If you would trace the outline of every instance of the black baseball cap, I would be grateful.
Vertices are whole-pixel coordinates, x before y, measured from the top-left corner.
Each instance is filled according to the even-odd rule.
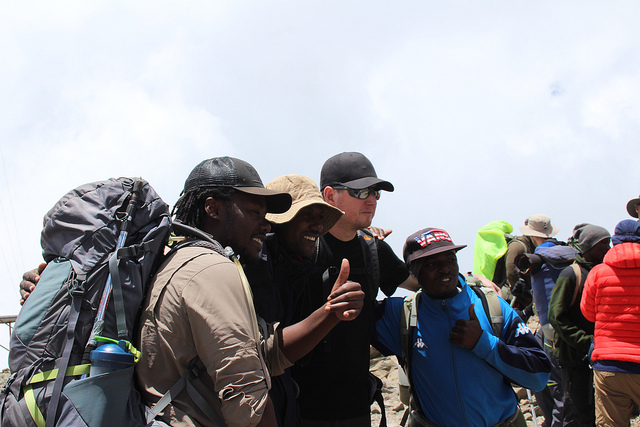
[[[193,169],[186,180],[182,194],[197,188],[218,187],[230,187],[242,192],[266,197],[267,213],[284,213],[290,208],[292,201],[290,194],[267,189],[264,186],[258,173],[253,166],[242,160],[231,157],[217,157],[203,161]]]
[[[321,171],[320,184],[321,192],[325,187],[342,186],[357,189],[361,189],[369,187],[377,187],[377,189],[385,190],[390,192],[394,191],[394,187],[390,182],[379,179],[371,162],[362,154],[358,152],[343,152],[328,159],[324,164]]]
[[[437,228],[425,228],[414,233],[406,239],[403,249],[403,257],[408,267],[411,267],[411,263],[417,260],[448,251],[452,250],[457,252],[468,245],[455,245],[448,233],[444,230]]]

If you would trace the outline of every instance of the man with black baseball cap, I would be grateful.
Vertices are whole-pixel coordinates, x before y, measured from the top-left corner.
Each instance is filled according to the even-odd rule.
[[[176,220],[209,234],[215,241],[195,240],[171,252],[154,277],[140,322],[139,338],[142,357],[135,369],[144,401],[149,404],[155,403],[189,371],[198,358],[206,371],[192,381],[189,392],[178,393],[160,414],[162,420],[172,425],[204,425],[221,424],[232,426],[276,425],[273,405],[267,393],[271,385],[270,375],[278,375],[294,361],[317,344],[326,328],[335,324],[334,311],[349,312],[346,317],[356,316],[360,308],[350,306],[349,292],[357,289],[349,287],[345,277],[341,277],[331,293],[332,300],[300,327],[278,330],[267,338],[261,334],[249,285],[239,260],[230,254],[237,254],[243,262],[257,259],[271,226],[264,216],[268,213],[279,214],[288,210],[292,200],[290,194],[265,188],[256,170],[245,161],[230,157],[219,157],[203,161],[195,167],[187,179],[182,193],[172,212]],[[193,389],[201,395],[194,398]]]
[[[339,323],[313,352],[292,368],[294,378],[300,387],[299,399],[301,426],[314,426],[349,427],[370,426],[370,404],[371,380],[369,376],[370,345],[374,328],[374,304],[379,288],[387,295],[392,295],[400,284],[414,284],[405,265],[394,253],[388,244],[375,238],[366,228],[370,226],[376,210],[381,191],[394,191],[394,186],[390,182],[379,178],[371,162],[363,154],[356,152],[344,152],[329,158],[322,167],[320,179],[320,188],[327,203],[345,212],[328,233],[319,238],[316,259],[317,271],[310,276],[306,294],[300,299],[306,303],[299,306],[298,316],[303,317],[324,303],[343,259],[348,259],[351,267],[349,279],[359,283],[365,293],[364,305],[358,318],[352,321]]]
[[[467,245],[455,245],[446,230],[435,228],[424,228],[407,237],[403,251],[405,262],[422,288],[417,294],[407,297],[417,309],[417,324],[408,331],[408,341],[402,339],[401,324],[405,298],[388,298],[378,304],[377,311],[380,317],[376,322],[377,341],[375,345],[385,354],[408,355],[410,380],[413,403],[409,426],[437,425],[442,426],[526,426],[526,422],[518,407],[517,399],[510,385],[512,381],[530,389],[543,389],[549,376],[550,363],[530,330],[509,305],[501,297],[493,296],[500,307],[502,317],[499,334],[495,333],[492,326],[494,313],[484,312],[491,303],[482,291],[474,291],[459,272],[456,253]]]
[[[291,328],[290,317],[270,319],[269,313],[261,309],[270,302],[254,300],[244,277],[244,270],[237,257],[245,264],[256,260],[271,225],[264,220],[267,211],[270,221],[282,227],[283,243],[294,253],[310,259],[315,245],[306,243],[329,229],[343,213],[327,204],[312,179],[292,174],[273,181],[265,188],[254,168],[245,161],[227,156],[204,160],[191,171],[173,212],[177,221],[194,228],[179,249],[172,250],[155,277],[139,331],[142,355],[137,371],[145,402],[151,404],[157,402],[161,394],[177,383],[197,353],[210,376],[200,375],[193,385],[199,390],[200,398],[192,398],[193,393],[173,395],[172,403],[159,415],[172,425],[210,424],[218,417],[217,425],[275,425],[272,406],[265,394],[271,376],[277,376],[293,362],[310,351],[331,328],[341,321],[353,320],[360,312],[364,295],[357,283],[348,281],[348,262],[343,263],[341,272],[332,287],[330,300]],[[250,283],[258,299],[264,296],[263,283],[288,279],[280,273],[285,262],[280,262],[277,267],[258,271],[258,281]],[[45,263],[40,268],[26,272],[20,285],[23,302],[35,287]],[[291,412],[280,407],[276,415],[278,426],[295,425],[295,404],[292,419]],[[255,312],[271,324],[260,323],[269,332],[268,338],[255,334],[258,329]],[[235,261],[230,261],[230,253],[234,253]],[[298,280],[299,272],[289,280]],[[221,394],[213,392],[222,386]]]

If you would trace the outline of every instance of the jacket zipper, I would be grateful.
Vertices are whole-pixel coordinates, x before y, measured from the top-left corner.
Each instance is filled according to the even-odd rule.
[[[457,392],[458,404],[460,408],[461,413],[465,421],[465,425],[470,425],[467,415],[463,397],[459,392],[460,388],[459,386],[460,384],[458,373],[457,365],[455,355],[455,345],[449,342],[451,353],[452,363],[455,383]],[[452,324],[452,320],[450,316],[450,313],[447,309],[446,300],[442,299],[442,310],[446,313],[447,319],[447,327]]]

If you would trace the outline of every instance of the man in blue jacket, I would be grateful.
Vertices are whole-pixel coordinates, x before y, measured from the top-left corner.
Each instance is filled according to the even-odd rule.
[[[459,273],[456,252],[467,245],[455,245],[446,231],[435,228],[426,228],[415,233],[407,238],[403,251],[406,264],[421,286],[421,297],[418,303],[417,326],[411,331],[410,378],[414,406],[408,426],[527,426],[510,383],[515,383],[533,390],[543,390],[549,377],[550,362],[527,326],[504,300],[498,299],[503,317],[501,336],[494,335],[491,323],[483,308],[483,301]],[[377,307],[381,317],[376,322],[378,347],[385,352],[402,357],[401,319],[404,306],[404,298],[388,298]]]

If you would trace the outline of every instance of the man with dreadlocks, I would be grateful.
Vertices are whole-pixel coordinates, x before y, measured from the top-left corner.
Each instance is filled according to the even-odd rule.
[[[359,313],[364,295],[357,283],[347,281],[348,263],[344,263],[343,271],[327,304],[300,323],[280,330],[272,326],[266,327],[273,333],[267,340],[260,335],[250,291],[239,261],[228,259],[230,248],[243,260],[257,260],[270,225],[265,218],[265,213],[283,213],[291,206],[291,198],[289,194],[266,189],[254,168],[243,160],[227,157],[208,159],[196,166],[185,182],[184,190],[173,211],[175,219],[210,234],[220,245],[204,244],[188,245],[170,253],[153,280],[141,319],[139,333],[142,358],[137,366],[137,377],[146,403],[154,403],[189,371],[190,364],[199,357],[208,375],[200,375],[192,384],[208,404],[200,405],[186,392],[178,394],[161,414],[162,420],[173,425],[212,425],[212,418],[219,417],[229,426],[277,425],[269,395],[270,375],[278,375],[294,361],[311,350],[330,329],[342,320],[351,320]],[[214,417],[207,414],[213,408]]]
[[[186,426],[220,424],[232,426],[276,425],[273,406],[267,394],[271,376],[279,375],[294,362],[307,353],[338,323],[355,319],[362,310],[364,295],[358,283],[348,281],[349,263],[345,259],[327,303],[299,323],[280,329],[278,324],[266,325],[262,320],[260,332],[251,292],[237,256],[244,262],[257,260],[270,225],[265,219],[265,213],[278,215],[290,208],[292,200],[287,188],[269,190],[264,187],[258,174],[250,164],[236,158],[222,157],[203,161],[189,174],[182,194],[172,212],[176,221],[204,232],[216,241],[188,239],[169,253],[151,283],[138,332],[142,357],[137,366],[137,377],[145,403],[154,404],[173,386],[195,373],[198,366],[203,374],[188,382],[187,392],[170,393],[171,402],[159,416],[169,424]],[[34,288],[46,263],[37,269],[26,272],[20,285],[23,302]],[[296,215],[289,228],[302,232],[304,241],[309,237],[303,227],[310,219],[308,211],[305,215]],[[298,202],[316,210],[318,201],[306,193]],[[306,225],[315,230],[317,226]]]

